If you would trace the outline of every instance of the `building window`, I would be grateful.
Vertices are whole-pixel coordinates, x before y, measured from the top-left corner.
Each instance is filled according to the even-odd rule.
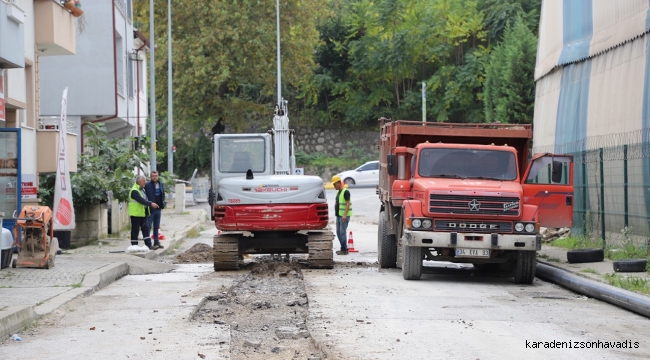
[[[123,96],[124,96],[124,63],[125,51],[123,42],[123,38],[118,34],[116,34],[117,39],[116,44],[117,49],[116,50],[116,54],[117,58],[116,60],[117,70],[116,68],[117,74],[117,81],[118,93]]]

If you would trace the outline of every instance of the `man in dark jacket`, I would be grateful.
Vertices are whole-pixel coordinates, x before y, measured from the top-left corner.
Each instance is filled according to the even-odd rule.
[[[149,227],[147,221],[147,217],[149,213],[149,208],[158,208],[158,205],[148,200],[146,195],[143,190],[146,180],[144,176],[138,175],[136,179],[136,182],[131,189],[129,195],[128,211],[131,221],[131,244],[138,246],[138,233],[141,229],[145,244],[149,249],[153,249],[149,235]]]
[[[165,195],[164,184],[159,181],[159,175],[157,171],[152,171],[150,176],[151,180],[145,184],[145,191],[148,199],[149,199],[159,206],[156,208],[152,208],[148,220],[149,227],[153,229],[154,246],[153,244],[154,249],[164,248],[159,241],[159,231],[162,209],[164,209],[166,204]]]

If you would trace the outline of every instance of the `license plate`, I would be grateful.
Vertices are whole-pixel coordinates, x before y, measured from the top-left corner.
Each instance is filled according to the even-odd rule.
[[[456,248],[455,251],[455,256],[458,257],[462,257],[483,258],[489,258],[490,256],[490,249],[474,249],[460,248]]]

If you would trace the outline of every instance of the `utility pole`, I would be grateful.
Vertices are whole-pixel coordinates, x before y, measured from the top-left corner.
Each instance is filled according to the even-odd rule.
[[[172,149],[173,145],[173,107],[172,94],[173,90],[172,79],[172,33],[171,10],[171,0],[168,0],[168,150],[168,170],[169,174],[173,174],[173,153]]]
[[[422,82],[422,122],[426,122],[426,82]]]
[[[150,135],[151,139],[150,160],[150,171],[156,171],[156,114],[155,91],[155,50],[154,27],[154,0],[150,0],[150,77]]]
[[[280,15],[279,0],[276,0],[276,27],[277,49],[277,67],[278,79],[277,79],[278,109],[282,110],[282,106],[281,83],[281,61],[280,34]]]

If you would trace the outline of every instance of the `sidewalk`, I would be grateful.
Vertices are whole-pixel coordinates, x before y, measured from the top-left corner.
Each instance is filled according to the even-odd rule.
[[[602,262],[584,263],[571,264],[567,262],[567,255],[568,249],[542,244],[542,250],[538,252],[537,261],[541,263],[564,270],[570,273],[592,280],[598,281],[607,284],[606,276],[616,274],[626,277],[632,277],[644,279],[650,281],[650,274],[646,272],[625,273],[623,272],[615,273],[613,267],[613,261],[606,258]]]
[[[165,265],[150,260],[166,253],[193,228],[197,228],[208,216],[202,209],[190,209],[178,214],[171,209],[163,211],[161,229],[166,238],[160,242],[166,248],[144,253],[128,254],[123,252],[130,244],[129,233],[124,230],[119,238],[107,238],[99,240],[96,245],[89,245],[66,251],[61,255],[57,255],[54,259],[55,266],[51,269],[7,268],[0,270],[0,341],[25,328],[38,318],[53,311],[64,304],[80,296],[86,296],[128,274],[130,267],[148,268]]]
[[[631,311],[646,317],[650,318],[650,296],[647,291],[650,277],[647,271],[639,272],[614,272],[613,267],[613,261],[605,259],[601,262],[571,264],[567,260],[567,249],[546,245],[542,245],[542,250],[538,252],[536,276],[543,279],[554,283],[581,294],[607,302],[611,304]]]

